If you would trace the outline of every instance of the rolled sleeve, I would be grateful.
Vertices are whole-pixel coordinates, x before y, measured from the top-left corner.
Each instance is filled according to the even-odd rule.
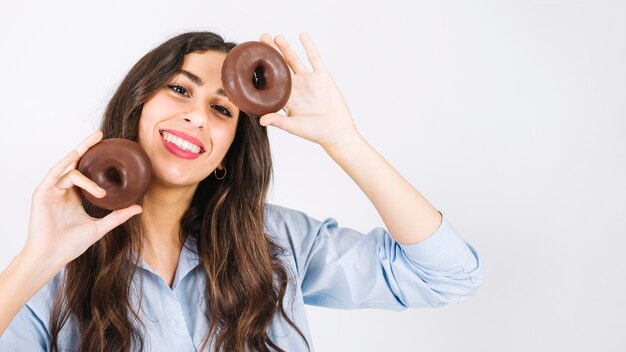
[[[34,312],[26,304],[18,313],[5,331],[0,337],[0,351],[30,352],[37,351],[47,351],[49,338],[47,330],[44,324]]]
[[[287,238],[285,242],[293,254],[293,262],[301,282],[301,288],[305,303],[334,308],[375,308],[401,310],[411,307],[437,307],[445,304],[461,302],[474,294],[482,282],[482,270],[476,250],[462,239],[444,216],[437,231],[425,240],[416,244],[400,245],[385,228],[376,228],[365,234],[352,229],[339,227],[337,221],[331,217],[320,222],[301,212],[272,205],[271,227],[279,237]]]
[[[477,251],[459,235],[449,222],[446,216],[442,214],[442,222],[436,232],[426,239],[418,243],[409,245],[397,244],[401,249],[406,265],[402,263],[396,270],[403,271],[408,270],[407,275],[413,274],[417,276],[423,281],[425,285],[415,285],[416,292],[420,292],[423,297],[428,299],[428,306],[439,306],[450,303],[459,303],[473,296],[482,283],[484,276]],[[413,296],[407,293],[408,298]]]

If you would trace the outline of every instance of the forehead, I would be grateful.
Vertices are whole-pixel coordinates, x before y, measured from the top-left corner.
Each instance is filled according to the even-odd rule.
[[[197,52],[186,54],[183,60],[182,69],[190,72],[201,78],[202,81],[206,83],[216,84],[221,86],[221,68],[226,57],[225,53],[214,51],[208,51],[201,53],[197,53]]]

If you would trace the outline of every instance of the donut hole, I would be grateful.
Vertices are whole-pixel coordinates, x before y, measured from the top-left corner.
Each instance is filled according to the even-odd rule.
[[[109,167],[105,172],[105,177],[109,182],[114,184],[117,186],[123,186],[124,184],[122,176],[118,170],[118,169],[114,167]]]
[[[266,71],[264,66],[260,65],[254,70],[252,79],[252,83],[255,88],[259,90],[264,89],[267,85]]]

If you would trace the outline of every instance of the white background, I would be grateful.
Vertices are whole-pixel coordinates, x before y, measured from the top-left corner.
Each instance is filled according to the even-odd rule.
[[[1,189],[0,268],[4,268],[21,249],[26,237],[31,193],[49,168],[97,127],[103,108],[126,72],[147,51],[175,34],[190,30],[213,30],[234,41],[256,40],[262,32],[282,33],[295,45],[299,31],[309,31],[347,100],[362,134],[479,250],[487,279],[475,297],[462,304],[435,309],[413,309],[401,313],[375,310],[343,311],[312,307],[308,310],[315,347],[320,351],[619,351],[626,349],[626,270],[624,265],[626,200],[626,2],[581,0],[473,1],[239,1],[115,1],[108,5],[98,2],[2,2],[0,6],[0,53]],[[276,178],[269,201],[301,210],[319,218],[334,216],[340,224],[364,231],[383,224],[372,205],[335,163],[317,146],[279,130],[270,131]]]

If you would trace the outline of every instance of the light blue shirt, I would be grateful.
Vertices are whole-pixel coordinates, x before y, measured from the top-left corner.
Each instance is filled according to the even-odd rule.
[[[404,245],[397,243],[384,228],[374,228],[366,236],[354,230],[340,227],[333,218],[318,221],[299,211],[268,204],[265,216],[267,233],[286,250],[283,260],[295,275],[295,279],[289,282],[284,301],[285,311],[305,335],[313,348],[304,308],[305,304],[344,309],[363,308],[376,308],[394,310],[423,307],[437,307],[450,303],[458,303],[472,296],[483,281],[483,271],[476,251],[460,237],[444,216],[440,226],[432,236],[417,244]],[[190,235],[181,252],[172,288],[144,262],[133,280],[133,288],[143,287],[141,292],[132,296],[133,302],[137,305],[140,293],[142,301],[140,315],[149,330],[144,339],[145,351],[196,351],[207,331],[207,324],[202,310],[204,281],[195,249],[195,238]],[[50,351],[49,320],[54,297],[65,273],[63,269],[33,297],[18,314],[0,339],[0,351]],[[306,351],[306,345],[299,335],[283,320],[277,317],[269,329],[269,336],[277,345],[288,351]],[[60,332],[60,346],[62,351],[76,350],[79,342],[77,326],[71,319]]]

